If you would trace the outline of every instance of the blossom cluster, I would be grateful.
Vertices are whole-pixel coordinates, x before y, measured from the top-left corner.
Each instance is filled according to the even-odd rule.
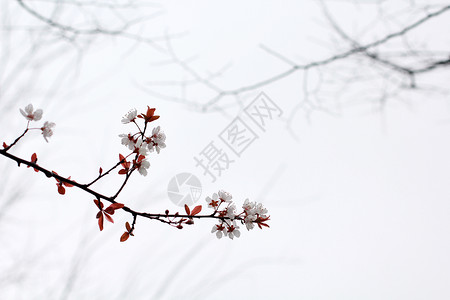
[[[160,126],[154,127],[150,136],[146,136],[147,124],[158,119],[160,117],[155,114],[155,108],[148,107],[147,112],[138,115],[136,108],[131,110],[121,119],[123,124],[133,123],[137,126],[138,132],[134,133],[122,134],[119,135],[122,144],[132,151],[127,157],[135,152],[136,156],[131,162],[126,161],[126,157],[120,155],[120,161],[124,169],[120,170],[118,174],[128,174],[129,170],[136,168],[141,175],[146,176],[148,173],[147,169],[150,167],[150,163],[147,158],[148,154],[155,151],[159,154],[161,149],[166,147],[165,141],[166,137],[165,133],[161,130]],[[137,120],[138,118],[143,119],[144,123],[143,129],[138,125]]]
[[[228,236],[231,240],[235,237],[239,238],[241,233],[237,221],[245,225],[248,231],[253,229],[255,224],[260,228],[270,226],[265,222],[269,220],[270,216],[267,216],[268,211],[264,207],[262,203],[251,202],[247,198],[242,206],[242,211],[238,213],[236,210],[236,206],[231,199],[232,199],[232,195],[229,193],[221,190],[217,193],[213,193],[212,197],[206,197],[206,200],[208,207],[214,209],[213,215],[218,217],[219,223],[214,225],[211,232],[216,234],[217,238],[221,239],[224,236]]]
[[[42,109],[38,109],[34,110],[34,108],[32,104],[30,104],[26,106],[24,110],[20,109],[20,113],[28,120],[28,124],[31,121],[37,121],[41,120],[43,114],[43,110]],[[55,123],[50,122],[46,121],[42,127],[38,128],[28,128],[28,126],[27,125],[27,129],[40,129],[42,132],[44,138],[48,143],[48,138],[52,136],[53,134],[53,128],[55,127]]]

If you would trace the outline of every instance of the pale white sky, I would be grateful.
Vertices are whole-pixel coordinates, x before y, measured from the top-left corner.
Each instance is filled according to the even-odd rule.
[[[193,80],[180,66],[169,62],[171,55],[123,37],[96,37],[86,46],[83,36],[77,45],[84,49],[78,61],[76,47],[54,43],[43,34],[2,30],[3,93],[0,99],[0,141],[10,141],[22,132],[25,121],[18,111],[30,102],[44,110],[44,119],[57,123],[55,133],[48,144],[37,134],[25,138],[13,152],[26,158],[37,151],[40,164],[83,183],[95,178],[99,166],[107,169],[125,149],[116,135],[133,130],[120,123],[121,117],[131,108],[155,107],[161,118],[156,122],[167,134],[167,148],[152,158],[149,176],[133,176],[118,200],[139,210],[157,212],[182,210],[167,197],[167,183],[179,172],[194,172],[202,182],[203,194],[198,204],[204,204],[204,198],[222,188],[230,192],[239,207],[246,198],[264,203],[271,216],[270,229],[243,230],[239,240],[219,239],[209,232],[215,222],[206,219],[182,230],[139,218],[134,236],[125,243],[118,243],[129,215],[117,212],[114,224],[106,224],[103,233],[98,231],[92,197],[73,188],[64,196],[57,195],[55,182],[0,157],[0,203],[15,199],[0,215],[0,298],[5,299],[252,299],[448,299],[450,295],[450,204],[449,179],[450,161],[448,88],[449,72],[444,70],[418,77],[419,90],[402,90],[397,87],[404,78],[364,59],[350,59],[306,73],[301,72],[235,97],[223,97],[213,109],[205,113],[198,108],[217,94],[202,83],[189,84],[184,91],[177,86],[160,86],[164,82]],[[349,48],[333,31],[317,1],[226,1],[169,1],[142,9],[121,11],[128,19],[156,11],[162,13],[136,32],[153,37],[182,33],[172,39],[171,50],[202,78],[226,65],[230,66],[213,82],[225,90],[247,86],[289,69],[289,65],[264,50],[269,48],[299,64],[320,60]],[[193,160],[211,140],[219,143],[219,133],[262,91],[283,110],[282,118],[271,121],[265,132],[257,131],[259,138],[212,184]],[[399,1],[392,5],[382,1],[327,1],[335,20],[353,37],[368,43],[422,17],[424,1]],[[405,41],[415,48],[449,52],[450,40],[444,33],[449,24],[448,12],[404,39],[380,49],[389,52],[401,51]],[[2,4],[3,25],[43,25],[14,3]],[[32,41],[46,46],[16,74],[13,67],[26,58]],[[112,195],[121,179],[109,176],[96,186],[101,191]],[[110,24],[115,16],[82,12]],[[163,99],[156,94],[186,99],[186,103]],[[44,14],[49,11],[37,1],[29,1]],[[76,6],[65,13],[73,23],[75,19]],[[308,79],[308,100],[305,95],[305,75]],[[168,47],[163,39],[156,39],[161,47]],[[39,76],[31,71],[35,69],[43,70]]]

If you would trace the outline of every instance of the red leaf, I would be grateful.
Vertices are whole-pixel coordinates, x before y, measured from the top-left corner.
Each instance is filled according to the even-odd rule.
[[[124,204],[120,203],[114,203],[109,206],[109,207],[113,209],[114,210],[120,209],[124,207]]]
[[[148,105],[147,116],[153,116],[156,109],[154,108],[150,108]]]
[[[59,194],[64,195],[65,193],[65,189],[62,185],[58,184],[57,183],[58,188],[58,192]]]
[[[101,175],[103,171],[101,167],[99,169],[99,175]]]
[[[127,170],[126,169],[122,169],[120,170],[119,170],[118,174],[124,175],[127,174]]]
[[[110,207],[109,207],[104,210],[106,213],[111,215],[114,214],[114,209]]]
[[[104,206],[102,202],[96,199],[95,198],[94,202],[99,209],[102,210],[103,206]]]
[[[202,207],[203,206],[199,205],[197,206],[192,210],[191,215],[193,216],[201,212],[202,208]]]
[[[121,165],[126,169],[128,169],[130,167],[130,163],[126,161],[126,158],[121,154],[119,154],[119,157]]]
[[[149,105],[146,114],[142,114],[137,117],[142,118],[144,119],[146,123],[151,122],[158,119],[160,117],[156,115],[154,115],[155,109],[156,108],[150,108]]]
[[[114,223],[114,222],[111,216],[105,213],[104,215],[109,222]]]
[[[73,187],[73,185],[69,183],[65,182],[63,182],[63,186],[64,185],[68,187]],[[70,176],[66,179],[71,180],[71,176]]]
[[[37,160],[37,156],[35,152],[34,154],[32,154],[31,158],[31,162],[36,164]],[[34,169],[35,172],[39,172],[39,170],[35,168]],[[27,166],[27,168],[29,168],[32,166]]]
[[[125,225],[128,232],[130,232],[131,231],[131,227],[129,223],[127,221]]]
[[[99,219],[98,218],[98,223],[100,231],[104,230],[103,229],[103,215],[102,213]]]
[[[128,232],[124,232],[120,239],[120,242],[124,242],[129,238],[129,234]]]
[[[7,148],[8,146],[4,141],[3,144],[3,148]]]
[[[96,216],[97,220],[98,219],[102,216],[103,212],[101,211],[99,211]]]
[[[190,216],[190,210],[188,206],[187,205],[186,203],[185,206],[184,205],[185,209],[185,210],[188,216],[189,214]]]

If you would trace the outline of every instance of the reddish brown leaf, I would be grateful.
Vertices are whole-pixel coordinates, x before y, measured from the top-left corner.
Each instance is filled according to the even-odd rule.
[[[142,114],[137,117],[142,118],[144,119],[146,123],[151,122],[158,119],[160,117],[156,115],[154,115],[155,109],[156,108],[150,108],[149,105],[146,114]]]
[[[190,216],[190,210],[187,204],[185,204],[184,208],[185,206],[185,210],[188,216],[189,214]]]
[[[109,207],[104,210],[106,213],[111,215],[114,214],[114,209],[110,207]]]
[[[203,206],[199,205],[197,206],[192,210],[191,215],[193,216],[201,212],[202,208],[202,207]]]
[[[152,116],[149,121],[150,122],[154,121],[155,120],[159,119],[160,116],[156,115],[157,116]]]
[[[96,216],[97,220],[98,219],[102,216],[103,212],[101,211],[99,211]]]
[[[63,186],[64,185],[68,187],[73,187],[73,185],[67,182],[63,182]],[[71,180],[71,176],[70,176],[66,179]]]
[[[100,166],[99,171],[99,175],[102,175],[103,170],[102,169]]]
[[[176,228],[181,229],[184,227],[180,224],[176,226]]]
[[[37,161],[37,156],[35,152],[31,157],[31,161],[32,163],[36,163]],[[39,172],[39,170],[35,168],[34,169],[35,172]],[[29,168],[32,166],[27,166],[27,168]]]
[[[125,225],[125,226],[128,232],[132,231],[131,230],[131,227],[129,223],[127,221]]]
[[[64,195],[65,193],[65,189],[62,185],[58,184],[57,183],[58,188],[58,192],[59,194]]]
[[[120,203],[114,203],[109,206],[109,207],[113,209],[114,210],[120,209],[124,207],[124,204]]]
[[[124,232],[120,239],[120,242],[124,242],[129,238],[129,234],[128,232]]]
[[[93,200],[97,207],[101,210],[102,210],[103,206],[104,206],[102,202],[97,199],[96,199],[94,200]]]
[[[156,109],[154,108],[150,108],[148,105],[147,116],[153,116]]]
[[[106,213],[104,215],[107,220],[112,223],[114,223],[114,222],[111,216]]]
[[[3,144],[3,148],[7,148],[8,146],[4,141]]]
[[[120,170],[119,170],[118,174],[124,175],[127,174],[127,170],[126,169],[122,169]]]
[[[119,157],[121,165],[125,168],[123,169],[129,169],[130,165],[130,163],[126,161],[126,158],[121,154],[119,154]]]
[[[99,219],[98,218],[98,223],[100,231],[104,230],[103,229],[103,215],[102,213]]]

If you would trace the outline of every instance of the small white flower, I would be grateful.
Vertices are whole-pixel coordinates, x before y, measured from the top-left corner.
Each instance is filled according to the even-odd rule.
[[[146,176],[148,174],[147,170],[150,166],[150,162],[149,161],[144,159],[137,163],[137,167],[138,171],[141,175]]]
[[[219,198],[224,202],[229,203],[231,203],[232,195],[229,193],[225,191],[221,190],[218,193]]]
[[[206,202],[208,203],[208,207],[213,208],[214,208],[214,209],[218,207],[219,203],[218,198],[218,196],[215,192],[212,196],[212,198],[208,196],[206,198]]]
[[[145,142],[140,138],[139,138],[136,143],[134,147],[135,147],[136,152],[140,155],[145,156],[147,155],[147,143]]]
[[[134,121],[137,116],[137,111],[136,109],[132,109],[124,116],[121,122],[124,124],[126,124]]]
[[[248,231],[253,229],[254,228],[254,224],[253,221],[249,220],[247,220],[247,217],[244,219],[246,227]],[[255,215],[255,219],[256,221],[256,217]]]
[[[265,215],[266,215],[268,211],[267,209],[263,207],[262,203],[258,203],[255,209],[255,212],[261,216],[261,217],[265,217]]]
[[[227,236],[226,235],[225,227],[224,228],[223,224],[217,224],[219,225],[214,225],[211,231],[211,233],[213,233],[215,232],[218,239],[221,239],[223,235]]]
[[[234,225],[228,226],[227,231],[227,236],[231,239],[233,239],[235,237],[239,238],[240,236],[239,226],[236,226],[236,223],[232,224]]]
[[[230,218],[230,220],[234,220],[235,216],[236,216],[235,211],[236,208],[234,204],[230,205],[226,208],[226,217]]]
[[[48,138],[51,137],[53,135],[53,131],[52,128],[55,127],[55,123],[46,121],[41,129],[42,131],[43,136],[47,143],[48,141],[47,137]]]
[[[126,146],[131,150],[133,150],[135,146],[136,142],[132,135],[131,136],[131,132],[130,134],[120,134],[119,137],[121,137],[121,144],[125,145]]]
[[[41,119],[42,118],[43,110],[41,109],[37,109],[37,110],[33,112],[33,106],[34,105],[30,104],[25,107],[25,111],[21,109],[20,110],[21,114],[29,121],[37,121]]]
[[[159,154],[161,149],[166,147],[165,140],[166,140],[166,136],[164,132],[160,130],[160,126],[153,128],[152,132],[152,136],[148,139],[148,147],[150,151],[151,152],[153,152],[156,148],[156,152]]]
[[[253,214],[249,214],[244,217],[244,220],[247,230],[250,230],[254,228],[254,223],[253,223],[257,218],[257,216]]]

